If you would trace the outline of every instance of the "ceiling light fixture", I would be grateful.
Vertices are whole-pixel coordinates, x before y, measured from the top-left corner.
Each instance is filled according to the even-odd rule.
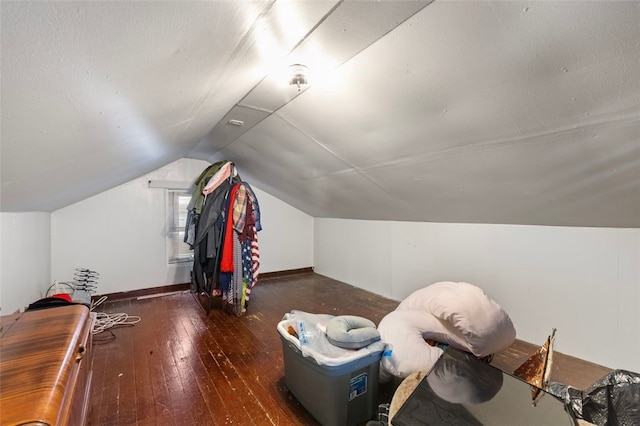
[[[289,85],[296,85],[299,91],[301,91],[301,86],[308,84],[308,77],[309,69],[305,65],[299,64],[294,64],[289,67]]]

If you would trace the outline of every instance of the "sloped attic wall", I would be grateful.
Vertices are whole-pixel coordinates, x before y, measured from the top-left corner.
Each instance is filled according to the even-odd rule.
[[[189,155],[207,159],[213,149],[248,166],[252,179],[264,182],[264,189],[316,217],[437,222],[516,224],[559,226],[640,227],[640,97],[639,2],[434,1],[335,70],[329,84],[314,84],[283,107],[260,109],[266,88],[260,83],[225,117],[246,119],[245,127],[231,130],[227,121],[220,121]],[[324,44],[330,57],[333,44]]]
[[[336,1],[261,0],[257,1],[145,2],[0,1],[2,25],[2,139],[0,208],[4,211],[52,211],[126,182],[185,156],[210,161],[217,155],[243,165],[255,185],[312,216],[378,220],[624,227],[640,227],[640,49],[640,2],[628,1]],[[298,62],[307,63],[315,76],[307,88],[276,84],[274,68]],[[241,119],[245,126],[230,126],[228,119]]]
[[[52,279],[68,280],[76,267],[91,268],[101,273],[98,290],[100,294],[154,287],[169,284],[190,282],[190,264],[167,265],[166,239],[167,231],[167,208],[166,189],[149,188],[148,180],[171,181],[194,181],[209,163],[199,160],[181,159],[144,176],[52,213],[51,226],[52,263],[51,273]],[[260,272],[269,272],[313,266],[313,218],[264,192],[253,184],[261,209],[263,229],[258,235],[261,262]]]
[[[166,237],[166,189],[149,188],[148,180],[191,182],[209,164],[201,160],[182,159],[139,178],[51,213],[0,213],[0,249],[0,302],[1,314],[7,314],[23,307],[43,296],[53,281],[71,281],[76,267],[92,268],[101,274],[98,283],[98,294],[127,291],[190,281],[190,265],[168,265]],[[261,273],[302,268],[313,266],[313,218],[253,186],[262,210],[263,231],[259,233]]]

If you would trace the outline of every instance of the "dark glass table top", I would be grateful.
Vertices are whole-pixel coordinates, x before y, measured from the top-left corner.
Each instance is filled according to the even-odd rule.
[[[486,363],[477,359],[472,355],[449,347],[427,375],[423,379],[392,419],[392,426],[439,425],[464,425],[529,426],[576,425],[576,421],[562,402],[550,394],[544,394],[534,407],[532,402],[531,389],[529,384]]]

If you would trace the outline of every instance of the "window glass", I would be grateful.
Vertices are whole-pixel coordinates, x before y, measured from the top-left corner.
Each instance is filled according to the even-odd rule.
[[[184,243],[184,235],[187,217],[187,207],[191,198],[191,194],[187,192],[173,191],[168,191],[168,224],[167,228],[168,262],[172,263],[193,262],[193,253],[188,244]]]

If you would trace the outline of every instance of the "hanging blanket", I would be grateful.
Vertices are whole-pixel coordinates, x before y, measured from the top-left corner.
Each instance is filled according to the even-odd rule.
[[[233,272],[234,270],[233,254],[234,246],[234,235],[233,221],[231,217],[238,189],[241,184],[236,184],[230,189],[229,201],[226,218],[224,239],[220,264],[220,272]]]

